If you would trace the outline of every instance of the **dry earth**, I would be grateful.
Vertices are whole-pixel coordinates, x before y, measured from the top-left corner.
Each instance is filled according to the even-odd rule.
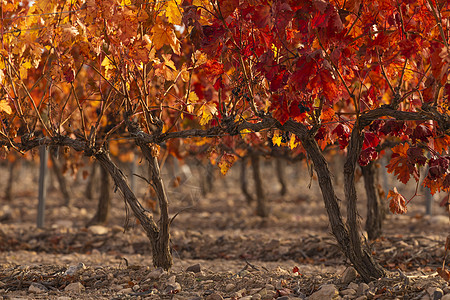
[[[301,164],[288,164],[285,169],[289,184],[289,193],[283,197],[278,195],[279,185],[270,161],[263,166],[264,182],[271,209],[271,215],[266,221],[254,215],[254,206],[249,206],[240,191],[238,167],[234,167],[226,177],[216,176],[213,192],[203,197],[199,187],[199,178],[204,178],[205,169],[199,165],[191,167],[192,174],[187,176],[178,187],[173,187],[171,177],[165,174],[170,202],[171,215],[181,212],[174,220],[171,231],[174,260],[174,268],[168,272],[153,268],[148,241],[132,216],[127,231],[124,205],[119,193],[113,194],[111,214],[106,226],[84,227],[94,214],[97,203],[84,197],[86,181],[81,178],[66,177],[71,187],[73,205],[69,208],[62,205],[63,201],[57,188],[50,188],[47,202],[45,228],[36,229],[37,188],[37,165],[23,166],[16,176],[13,202],[0,201],[0,295],[5,299],[275,299],[381,299],[450,299],[450,286],[436,274],[436,268],[442,265],[445,240],[449,230],[447,213],[435,203],[432,216],[425,216],[422,196],[416,198],[411,202],[407,216],[387,216],[383,237],[369,244],[374,256],[389,272],[386,278],[366,284],[348,268],[349,264],[340,252],[330,232],[317,183],[314,179],[310,187],[306,167]],[[8,168],[3,165],[1,171],[0,191],[4,191]],[[358,186],[360,194],[360,210],[363,221],[365,204],[361,181]],[[149,198],[143,182],[138,182],[138,197]],[[408,194],[413,195],[414,186],[402,188]],[[293,273],[295,266],[300,272]],[[145,172],[138,168],[140,175]]]

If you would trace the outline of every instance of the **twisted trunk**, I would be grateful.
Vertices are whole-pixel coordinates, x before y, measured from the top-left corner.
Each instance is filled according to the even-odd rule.
[[[367,231],[369,241],[370,240],[374,240],[381,236],[382,232],[382,224],[384,213],[381,201],[380,196],[377,189],[378,183],[378,174],[377,169],[374,163],[371,163],[366,166],[361,167],[362,172],[363,176],[367,199],[367,214],[365,226],[365,230]]]
[[[381,277],[385,274],[384,270],[375,262],[370,254],[362,246],[357,219],[356,200],[357,201],[354,177],[354,173],[356,162],[362,147],[363,136],[360,131],[358,125],[354,126],[351,139],[348,148],[348,156],[344,168],[345,196],[348,204],[347,213],[347,224],[344,223],[339,206],[339,200],[336,195],[327,162],[314,137],[316,131],[309,131],[307,127],[301,124],[291,121],[287,121],[283,128],[295,133],[301,140],[303,147],[314,164],[314,168],[318,177],[318,182],[322,193],[332,232],[344,254],[349,259],[364,281],[368,282]]]
[[[252,167],[253,169],[253,176],[255,184],[256,195],[257,205],[256,210],[256,214],[261,217],[268,217],[269,213],[267,204],[267,200],[264,193],[262,179],[261,180],[260,164],[260,160],[258,155],[254,153],[251,153],[250,155]]]
[[[110,176],[107,170],[102,166],[100,169],[100,177],[101,183],[100,188],[100,192],[98,204],[97,211],[92,220],[87,224],[90,225],[99,224],[103,224],[107,222],[109,213],[110,201]]]
[[[253,198],[249,192],[248,189],[247,169],[247,161],[248,159],[245,155],[241,160],[240,180],[241,184],[241,190],[245,197],[248,204],[250,204],[253,202]]]

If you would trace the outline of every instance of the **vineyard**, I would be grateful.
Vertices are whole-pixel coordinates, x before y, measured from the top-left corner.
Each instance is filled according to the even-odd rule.
[[[2,205],[0,235],[1,264],[0,292],[8,297],[68,298],[273,299],[442,299],[450,297],[450,272],[447,267],[450,172],[450,125],[449,34],[450,7],[447,1],[281,0],[273,1],[211,0],[44,0],[30,1],[2,0],[1,7],[0,90],[0,141]]]

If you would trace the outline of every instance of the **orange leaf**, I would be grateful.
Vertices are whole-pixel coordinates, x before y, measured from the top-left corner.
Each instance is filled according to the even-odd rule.
[[[403,214],[407,212],[406,201],[404,197],[399,193],[398,192],[396,188],[394,186],[394,191],[390,190],[389,191],[388,195],[388,199],[391,198],[389,204],[390,211],[394,214]]]
[[[399,144],[392,148],[393,154],[390,163],[386,167],[389,173],[393,173],[402,183],[406,184],[410,180],[410,176],[413,172],[415,167],[409,163],[408,158],[407,152],[409,148],[408,142],[403,144]],[[410,167],[414,168],[412,171]]]
[[[439,275],[440,276],[446,281],[450,281],[450,272],[445,269],[441,268],[437,268],[437,270],[436,270]]]
[[[175,54],[180,55],[180,43],[175,34],[174,30],[170,27],[166,27],[160,24],[158,24],[152,28],[152,31],[153,35],[152,40],[157,50],[161,48],[165,45],[170,45]]]

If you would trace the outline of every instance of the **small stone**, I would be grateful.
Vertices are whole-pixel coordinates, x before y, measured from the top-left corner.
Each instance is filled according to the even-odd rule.
[[[234,284],[230,283],[226,285],[225,290],[226,292],[230,292],[235,289],[236,286]]]
[[[440,300],[444,294],[442,289],[438,287],[429,287],[427,290],[428,295],[429,295],[432,300]]]
[[[262,295],[262,300],[271,300],[276,297],[277,293],[275,291],[271,290],[267,291],[266,290],[266,294]]]
[[[68,292],[79,293],[84,290],[85,290],[85,287],[79,282],[73,282],[75,283],[71,283],[65,287],[64,291]]]
[[[450,300],[450,294],[447,294],[445,295],[440,299],[443,300]]]
[[[359,285],[353,282],[351,282],[347,287],[347,288],[356,290],[357,291],[359,286],[357,286]]]
[[[61,296],[56,298],[58,300],[71,300],[71,298],[66,296]]]
[[[182,289],[180,284],[177,282],[169,284],[165,287],[164,292],[167,294],[176,294],[180,292],[181,292]]]
[[[348,284],[356,279],[357,275],[357,271],[352,267],[348,267],[344,272],[342,275],[341,279],[341,283],[346,284]]]
[[[81,273],[82,271],[86,269],[86,266],[82,263],[77,264],[79,265],[73,265],[68,268],[65,272],[64,275],[67,276],[73,276],[77,274],[77,273]]]
[[[120,294],[129,294],[133,292],[131,288],[125,288],[121,290],[117,293]]]
[[[254,294],[253,296],[252,294],[251,300],[258,300],[262,299],[262,296],[259,294]],[[278,299],[280,299],[279,297]]]
[[[369,285],[366,284],[366,283],[363,283],[359,284],[359,285],[357,289],[357,295],[363,295],[370,289]]]
[[[135,293],[136,292],[140,290],[140,285],[136,284],[134,285],[133,285],[132,289]]]
[[[28,290],[28,292],[33,293],[39,294],[42,293],[46,293],[48,290],[45,286],[39,283],[32,282]]]
[[[278,297],[277,300],[287,300],[292,299],[288,296],[281,296],[283,297]]]
[[[164,273],[165,272],[162,268],[158,268],[150,272],[147,276],[149,278],[155,280],[159,279]]]
[[[266,284],[265,287],[269,292],[269,290],[273,290],[276,288],[271,284]]]
[[[367,300],[367,296],[363,295],[364,296],[361,296],[355,299],[356,300]]]
[[[239,298],[239,300],[251,300],[252,298],[252,296],[246,296]]]
[[[204,299],[207,300],[223,300],[223,298],[220,294],[216,293],[213,293],[209,295]]]
[[[92,225],[94,226],[89,226],[88,229],[92,234],[99,235],[104,235],[108,233],[109,232],[109,228],[106,227],[101,225]]]
[[[308,299],[311,300],[333,299],[334,299],[339,297],[339,293],[335,285],[331,284],[325,284],[321,286],[319,290],[312,294]]]
[[[351,295],[356,295],[356,290],[352,289],[347,289],[340,291],[340,294],[345,296],[346,295],[353,296]]]
[[[194,264],[196,265],[189,266],[186,270],[186,272],[200,273],[201,269],[201,265],[199,264]]]

